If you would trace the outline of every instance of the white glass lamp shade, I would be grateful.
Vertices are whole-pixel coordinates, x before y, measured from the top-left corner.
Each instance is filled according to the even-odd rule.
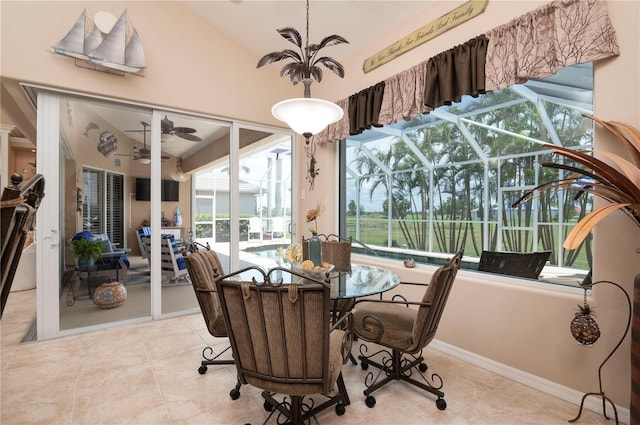
[[[275,104],[272,108],[272,113],[275,118],[286,123],[292,130],[299,134],[303,135],[307,133],[314,135],[320,132],[329,125],[341,119],[343,115],[343,110],[336,104],[322,99],[310,98],[294,98],[281,101]]]
[[[144,157],[139,159],[140,164],[142,164],[146,165],[151,163],[151,159],[149,158]]]

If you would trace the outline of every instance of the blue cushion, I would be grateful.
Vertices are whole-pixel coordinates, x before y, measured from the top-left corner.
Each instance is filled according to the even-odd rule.
[[[91,232],[87,230],[87,231],[80,232],[73,236],[72,240],[76,240],[85,239],[90,240],[91,238]]]

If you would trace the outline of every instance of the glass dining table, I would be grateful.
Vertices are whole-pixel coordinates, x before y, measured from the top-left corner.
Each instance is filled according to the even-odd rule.
[[[390,270],[380,267],[361,264],[352,264],[351,268],[351,272],[330,272],[331,290],[331,298],[334,300],[356,298],[379,294],[392,289],[399,285],[400,281],[400,276],[396,273]]]
[[[397,273],[381,267],[362,264],[352,263],[350,271],[337,271],[333,270],[329,272],[329,281],[331,285],[331,300],[337,300],[351,299],[379,294],[395,288],[400,282],[400,277]],[[282,283],[289,283],[294,280],[304,279],[288,272],[292,268],[287,264],[280,267],[269,268],[257,267],[267,274],[272,282],[282,281]],[[249,267],[241,271],[232,279],[243,279],[250,280],[254,277],[260,279],[255,267]],[[308,274],[294,267],[293,271],[304,275],[308,278],[322,281],[327,274],[320,271],[315,271]]]

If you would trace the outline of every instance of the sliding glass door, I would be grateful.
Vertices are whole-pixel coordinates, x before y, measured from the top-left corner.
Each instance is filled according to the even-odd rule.
[[[43,339],[121,324],[137,322],[200,311],[186,271],[184,259],[193,243],[201,249],[216,249],[227,272],[249,264],[267,267],[275,263],[276,248],[290,243],[293,212],[292,134],[275,132],[270,128],[229,122],[212,118],[31,87],[28,91],[38,104],[38,172],[45,176],[47,196],[38,212],[37,256],[38,338]],[[74,246],[79,238],[101,243],[101,251],[93,263],[82,261]],[[101,305],[106,288],[118,284],[126,290],[126,300],[111,309]]]
[[[267,268],[276,265],[277,248],[290,244],[292,238],[291,229],[293,204],[292,173],[292,135],[283,133],[275,133],[271,130],[255,126],[238,126],[237,161],[230,161],[230,155],[224,154],[213,161],[211,165],[197,174],[195,180],[195,238],[198,243],[212,247],[217,251],[226,272],[253,265]]]

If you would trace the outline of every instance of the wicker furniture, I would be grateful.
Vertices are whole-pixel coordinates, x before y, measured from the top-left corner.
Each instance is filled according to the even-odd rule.
[[[441,411],[447,407],[442,390],[443,382],[439,375],[432,373],[427,377],[422,373],[428,370],[421,352],[434,338],[449,294],[461,262],[463,252],[459,252],[435,271],[429,284],[401,282],[400,286],[405,285],[415,285],[426,286],[425,293],[421,301],[408,301],[402,297],[395,296],[393,300],[379,299],[364,299],[356,301],[354,317],[354,333],[365,341],[373,342],[384,348],[368,355],[368,344],[361,344],[359,359],[365,371],[372,365],[379,370],[374,379],[373,372],[369,372],[365,381],[367,388],[364,392],[367,407],[373,407],[377,400],[370,394],[390,382],[401,380],[421,388],[437,396],[436,405]],[[412,377],[415,371],[417,378]],[[382,356],[381,362],[376,360]]]
[[[327,235],[319,234],[318,237],[322,240],[321,251],[322,261],[327,262],[335,266],[335,271],[351,272],[351,255],[352,241],[351,237],[347,238],[344,238],[334,234]],[[309,259],[309,239],[305,239],[303,235],[302,239],[303,257],[304,260]]]
[[[283,268],[276,268],[267,273],[256,267],[250,267],[224,277],[216,282],[225,319],[236,362],[239,380],[263,390],[264,406],[266,410],[279,413],[277,423],[299,424],[305,422],[322,410],[334,405],[337,415],[343,414],[346,406],[350,403],[341,372],[342,366],[350,350],[352,340],[350,333],[337,329],[330,331],[330,285],[325,282],[315,281]],[[280,273],[289,273],[299,278],[301,283],[282,284],[282,280],[271,281],[271,273],[276,270]],[[246,281],[232,280],[249,269],[262,276],[261,280]],[[314,394],[324,394],[327,400],[317,405],[310,396]],[[275,393],[289,395],[281,401],[276,400]],[[352,315],[344,315],[343,320],[349,320]]]
[[[186,263],[191,280],[201,311],[209,332],[213,337],[223,338],[228,336],[224,319],[215,283],[222,275],[223,270],[217,255],[214,250],[204,250],[189,254],[185,258]],[[198,370],[200,374],[205,374],[209,365],[227,365],[234,364],[234,360],[220,359],[218,358],[232,347],[229,346],[215,356],[212,348],[208,346],[202,352],[203,359]],[[237,399],[240,395],[240,383],[230,393],[231,399]]]
[[[0,269],[1,275],[0,298],[0,319],[6,304],[20,259],[28,232],[32,229],[36,212],[44,195],[45,180],[43,176],[38,174],[22,184],[22,176],[14,173],[11,177],[11,185],[7,186],[3,192],[0,203],[1,217],[0,224],[1,260]]]

